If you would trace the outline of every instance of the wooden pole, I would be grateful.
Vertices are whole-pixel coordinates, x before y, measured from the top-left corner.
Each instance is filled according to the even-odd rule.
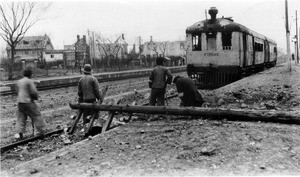
[[[296,52],[295,50],[296,54],[296,59],[295,60],[298,65],[299,62],[299,47],[298,32],[298,21],[297,23],[298,19],[297,14],[297,9],[295,13],[296,13]]]
[[[287,54],[289,65],[288,63],[288,68],[291,73],[292,68],[291,67],[291,63],[290,48],[290,33],[288,19],[288,2],[289,1],[285,0],[285,10],[286,26],[286,34],[287,50]]]
[[[70,104],[71,109],[85,109],[105,111],[111,111],[133,113],[156,114],[178,115],[206,117],[207,118],[219,119],[238,120],[258,121],[277,122],[287,123],[300,124],[300,111],[283,111],[261,110],[252,110],[230,109],[204,108],[198,107],[176,107],[154,106],[141,106],[119,105],[96,105],[85,103],[79,104]]]

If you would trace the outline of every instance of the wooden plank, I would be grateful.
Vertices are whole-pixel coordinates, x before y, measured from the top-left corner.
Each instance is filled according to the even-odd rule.
[[[68,130],[68,134],[70,134],[74,133],[74,132],[76,128],[76,126],[79,120],[80,119],[83,112],[83,111],[84,110],[80,109],[78,114],[77,115],[77,116],[74,121],[72,125]]]
[[[91,119],[87,128],[84,133],[86,136],[90,134],[89,133],[91,129],[93,126],[95,119],[97,119],[99,111],[96,111],[96,113],[94,113]]]
[[[89,133],[93,126],[95,119],[97,119],[99,114],[99,111],[95,111],[94,115],[93,113],[92,119],[91,119],[89,124],[87,128],[84,133],[86,134],[84,135],[89,135]],[[99,104],[103,104],[102,103],[106,95],[108,88],[107,84],[106,87],[105,85],[101,91],[101,99],[99,100]]]
[[[112,122],[113,118],[114,117],[116,113],[115,111],[110,111],[112,112],[109,112],[108,118],[104,124],[102,128],[101,134],[102,133],[103,133],[108,130]],[[115,105],[119,105],[121,100],[121,98],[117,99],[116,99],[114,103]]]
[[[101,134],[102,133],[103,133],[108,130],[110,126],[114,116],[115,116],[116,112],[115,111],[111,111],[109,114],[108,118],[104,124],[102,128]]]

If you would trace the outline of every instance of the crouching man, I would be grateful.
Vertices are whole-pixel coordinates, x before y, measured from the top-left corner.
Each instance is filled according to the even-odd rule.
[[[178,96],[181,100],[180,106],[184,106],[186,107],[188,106],[201,107],[204,102],[204,101],[201,95],[197,89],[192,79],[185,77],[180,76],[176,76],[173,81],[176,85]]]
[[[18,138],[22,139],[24,134],[26,130],[26,125],[27,117],[30,117],[32,122],[36,129],[37,129],[38,133],[37,135],[41,135],[45,133],[46,123],[45,119],[42,116],[34,100],[38,100],[38,92],[33,80],[31,79],[32,75],[32,71],[31,68],[26,68],[23,72],[24,77],[17,82],[17,86],[16,89],[18,94],[17,99],[18,104],[16,129],[17,133],[16,135],[15,133],[15,138],[20,139]]]

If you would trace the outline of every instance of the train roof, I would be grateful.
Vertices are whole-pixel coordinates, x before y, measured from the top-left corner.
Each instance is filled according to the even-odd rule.
[[[210,31],[227,32],[237,31],[238,32],[243,32],[260,38],[268,40],[268,41],[276,44],[277,43],[273,40],[269,38],[254,31],[253,31],[246,27],[240,24],[235,22],[230,18],[217,18],[214,20],[211,19],[200,21],[190,26],[186,29],[186,33],[205,33]]]

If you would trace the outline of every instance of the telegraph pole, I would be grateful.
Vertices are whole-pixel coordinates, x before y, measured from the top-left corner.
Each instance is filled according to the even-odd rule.
[[[141,36],[139,36],[139,52],[140,66],[142,65],[141,51],[140,46],[141,48]]]
[[[295,50],[296,54],[296,60],[295,58],[297,64],[298,62],[299,64],[299,49],[298,45],[299,47],[298,33],[298,25],[297,20],[298,22],[297,13],[297,9],[296,12],[296,34],[295,39],[296,37],[295,41],[296,39],[296,52]]]
[[[292,71],[291,64],[290,48],[290,33],[289,29],[288,16],[288,2],[289,1],[285,0],[285,9],[286,25],[286,36],[287,48],[287,52],[288,62],[289,60],[288,68],[290,72]]]

